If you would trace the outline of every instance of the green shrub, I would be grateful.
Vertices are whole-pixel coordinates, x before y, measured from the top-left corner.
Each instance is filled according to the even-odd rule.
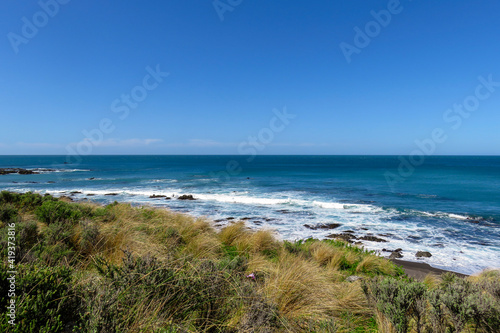
[[[49,224],[57,222],[66,221],[75,222],[79,220],[83,215],[80,209],[76,205],[67,203],[60,201],[46,201],[40,206],[36,209],[35,213],[38,219],[42,222]]]
[[[424,284],[419,282],[409,281],[402,279],[385,278],[383,279],[374,279],[363,284],[363,290],[369,299],[373,300],[378,310],[388,318],[395,328],[398,333],[405,333],[408,331],[410,318],[414,317],[417,323],[417,331],[420,332],[421,319],[423,318],[425,309],[424,305],[426,293],[426,288]]]
[[[63,332],[78,322],[78,300],[71,291],[72,272],[70,268],[62,266],[56,267],[43,267],[36,265],[21,265],[17,266],[15,298],[16,302],[16,325],[12,326],[7,322],[10,318],[4,315],[0,316],[0,331],[20,333],[31,332]],[[8,296],[9,284],[7,278],[11,275],[7,274],[8,266],[2,262],[0,272],[0,304],[6,304],[10,300]]]
[[[1,204],[0,207],[0,221],[6,223],[16,222],[18,215],[18,211],[12,204],[8,203],[6,204]]]

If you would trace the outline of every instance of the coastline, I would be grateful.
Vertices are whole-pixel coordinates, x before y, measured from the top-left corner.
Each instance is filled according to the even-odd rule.
[[[387,259],[399,266],[401,266],[408,276],[420,281],[422,281],[426,276],[430,274],[434,275],[439,276],[445,273],[452,273],[459,277],[465,278],[470,275],[463,274],[449,270],[445,270],[433,267],[427,263],[423,263],[408,261],[397,259]]]

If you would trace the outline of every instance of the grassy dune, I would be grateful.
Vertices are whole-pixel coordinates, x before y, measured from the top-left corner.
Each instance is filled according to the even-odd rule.
[[[2,304],[7,304],[7,227],[9,223],[16,223],[16,263],[18,272],[16,282],[16,326],[8,325],[8,317],[2,315],[0,331],[11,332],[319,332],[479,332],[497,332],[500,325],[500,275],[496,272],[488,272],[466,280],[447,275],[442,278],[429,277],[422,283],[407,278],[401,269],[385,259],[343,242],[310,240],[294,242],[277,241],[271,231],[251,231],[241,222],[234,223],[217,232],[209,221],[165,210],[114,203],[106,206],[83,203],[68,203],[49,196],[0,192],[0,207],[2,258],[0,297]],[[353,275],[363,278],[355,280]]]

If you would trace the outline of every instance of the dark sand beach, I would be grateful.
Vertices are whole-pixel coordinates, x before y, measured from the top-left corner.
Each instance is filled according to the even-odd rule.
[[[413,262],[395,259],[389,259],[394,263],[398,265],[403,267],[407,275],[418,280],[422,280],[429,274],[437,275],[438,276],[447,272],[453,273],[461,277],[466,277],[467,275],[450,271],[435,268],[426,263]]]

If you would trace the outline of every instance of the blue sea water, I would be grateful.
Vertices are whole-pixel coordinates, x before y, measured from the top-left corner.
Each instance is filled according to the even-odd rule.
[[[351,232],[358,237],[374,235],[388,242],[362,241],[365,248],[376,250],[386,257],[391,253],[381,250],[403,248],[404,260],[428,262],[432,266],[469,274],[483,269],[500,267],[500,156],[427,156],[423,164],[408,170],[401,163],[402,157],[392,156],[259,156],[252,160],[245,156],[89,156],[81,157],[51,156],[0,156],[0,168],[17,167],[32,169],[55,169],[32,175],[0,175],[0,189],[21,192],[31,191],[56,195],[72,195],[75,200],[86,199],[102,203],[118,201],[141,205],[146,204],[210,218],[220,225],[228,224],[234,219],[244,219],[250,228],[273,228],[282,239],[324,238],[333,233]],[[340,223],[339,227],[333,230],[308,228],[323,223]],[[416,259],[416,251],[430,251],[432,258]],[[197,199],[193,201],[176,200],[181,194],[191,194]],[[153,199],[150,195],[165,195],[173,199],[158,198]]]

